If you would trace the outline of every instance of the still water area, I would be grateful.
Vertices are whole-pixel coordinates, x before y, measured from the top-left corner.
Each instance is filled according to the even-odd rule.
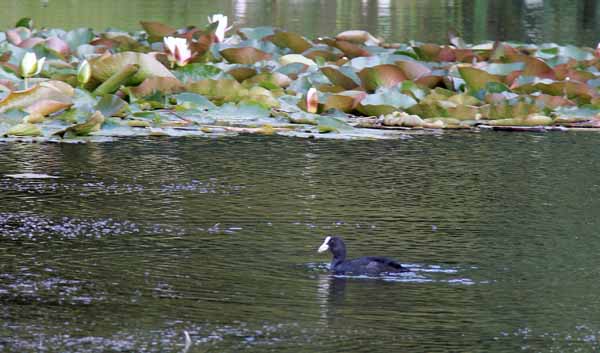
[[[600,298],[599,254],[600,163],[597,158],[597,135],[585,133],[462,133],[450,132],[390,141],[326,141],[254,136],[220,139],[123,139],[113,143],[81,145],[29,144],[0,144],[0,195],[0,351],[28,352],[183,351],[185,329],[194,343],[189,352],[273,351],[308,352],[597,352],[600,348]],[[315,252],[325,236],[334,234],[345,238],[350,256],[383,255],[398,259],[414,273],[378,278],[336,278],[328,275],[329,255]],[[59,179],[14,179],[5,175],[26,172],[46,173]]]
[[[481,42],[487,40],[508,40],[535,43],[555,42],[563,45],[568,44],[595,47],[600,39],[600,3],[596,0],[360,0],[343,1],[337,0],[236,0],[223,1],[203,0],[105,0],[101,1],[47,0],[0,1],[0,28],[11,28],[20,17],[31,17],[40,26],[67,28],[86,27],[102,30],[110,27],[129,31],[140,30],[139,20],[161,21],[176,27],[191,25],[204,26],[207,22],[207,16],[218,12],[227,15],[237,28],[247,26],[274,26],[298,32],[310,38],[327,35],[333,35],[349,29],[365,29],[390,41],[405,42],[412,40],[441,43],[446,43],[448,29],[456,29],[469,42]]]

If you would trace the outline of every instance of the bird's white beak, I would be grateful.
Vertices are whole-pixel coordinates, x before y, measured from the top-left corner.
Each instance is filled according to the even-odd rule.
[[[322,245],[318,248],[318,252],[321,253],[326,251],[330,249],[329,248],[328,242],[329,244],[330,236],[326,237]]]

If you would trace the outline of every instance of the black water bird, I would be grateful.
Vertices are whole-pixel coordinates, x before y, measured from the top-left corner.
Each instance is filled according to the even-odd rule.
[[[397,261],[385,257],[371,256],[354,259],[350,260],[346,260],[346,248],[343,240],[339,237],[335,237],[327,236],[318,250],[319,253],[329,250],[333,256],[330,269],[332,273],[339,275],[349,274],[356,275],[378,275],[386,273],[392,273],[411,272],[408,268],[404,267]]]

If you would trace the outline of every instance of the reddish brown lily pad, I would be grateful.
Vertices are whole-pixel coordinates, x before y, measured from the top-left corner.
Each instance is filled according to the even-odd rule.
[[[294,53],[301,53],[311,48],[312,44],[308,40],[302,36],[296,33],[292,32],[279,31],[272,36],[271,41],[275,44],[280,47],[286,48],[290,48]]]
[[[233,63],[244,64],[248,65],[253,64],[259,61],[271,59],[272,55],[260,50],[253,47],[244,47],[242,48],[232,48],[224,49],[220,51],[221,54],[228,62]]]
[[[384,64],[371,67],[365,68],[358,73],[359,76],[362,82],[363,87],[368,91],[372,91],[380,87],[391,87],[407,79],[402,70],[396,66],[391,64]]]

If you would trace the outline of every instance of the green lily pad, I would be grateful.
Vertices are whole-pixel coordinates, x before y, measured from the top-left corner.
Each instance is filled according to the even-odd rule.
[[[260,86],[270,90],[288,87],[291,83],[291,79],[287,76],[281,73],[275,72],[271,73],[265,72],[254,76],[244,81],[244,85],[247,87],[249,86],[260,85]]]
[[[465,81],[469,90],[474,93],[486,89],[487,84],[492,82],[495,83],[502,83],[502,80],[498,76],[490,74],[485,71],[473,67],[467,66],[460,66],[458,69],[461,76]]]
[[[248,27],[238,29],[238,33],[245,39],[250,40],[261,40],[265,38],[274,34],[275,32],[273,27],[267,26],[261,26],[263,27],[246,28]]]
[[[329,116],[318,116],[316,119],[318,129],[320,133],[341,132],[345,132],[352,131],[354,128],[346,122],[340,118]]]
[[[105,118],[100,111],[96,111],[83,123],[73,125],[65,129],[56,132],[53,134],[63,138],[73,136],[86,136],[93,132],[99,131],[105,120]]]
[[[76,52],[80,46],[90,43],[94,37],[93,31],[88,28],[78,28],[67,32],[63,39],[65,40],[68,45],[71,52]]]
[[[37,124],[25,123],[21,123],[23,124],[18,124],[12,127],[4,133],[4,136],[28,136],[33,137],[42,135],[42,132],[40,128]]]
[[[212,109],[216,107],[214,104],[205,97],[199,94],[187,92],[185,92],[172,96],[176,99],[178,107],[188,110],[193,109],[197,110],[200,109]]]
[[[345,91],[340,93],[336,94],[329,95],[324,106],[323,110],[337,109],[346,113],[349,113],[355,110],[360,102],[367,96],[367,93],[362,91]]]
[[[342,87],[347,90],[352,90],[359,86],[358,77],[356,73],[349,67],[341,67],[328,66],[320,68],[321,72],[334,84],[338,86]]]
[[[104,117],[119,116],[123,116],[127,114],[128,108],[128,103],[123,100],[117,96],[111,94],[107,94],[102,97],[98,102],[94,108],[101,113]]]
[[[376,116],[389,114],[395,111],[408,109],[418,103],[416,100],[409,96],[395,91],[387,91],[385,92],[377,93],[369,95],[360,102],[357,107],[358,111],[367,116]]]
[[[287,48],[291,49],[295,53],[301,53],[307,50],[313,46],[307,39],[300,35],[293,32],[277,31],[270,40],[278,46],[283,48]]]
[[[235,80],[227,79],[214,80],[210,79],[208,80],[197,81],[187,85],[187,89],[188,91],[202,95],[206,97],[218,105],[220,105],[226,102],[234,102],[238,101],[245,90],[240,83]]]
[[[554,121],[551,117],[539,115],[531,115],[526,117],[516,118],[510,118],[486,121],[486,125],[497,126],[544,126],[551,125]]]
[[[139,65],[137,73],[128,80],[126,84],[133,85],[141,83],[147,78],[152,77],[175,77],[166,67],[152,56],[147,54],[136,52],[125,52],[112,55],[106,55],[93,59],[89,61],[92,69],[92,77],[101,82],[105,81],[120,70],[129,65]]]
[[[210,64],[196,63],[191,63],[172,72],[178,80],[182,82],[198,81],[198,80],[214,78],[222,72],[222,70],[215,66]]]

